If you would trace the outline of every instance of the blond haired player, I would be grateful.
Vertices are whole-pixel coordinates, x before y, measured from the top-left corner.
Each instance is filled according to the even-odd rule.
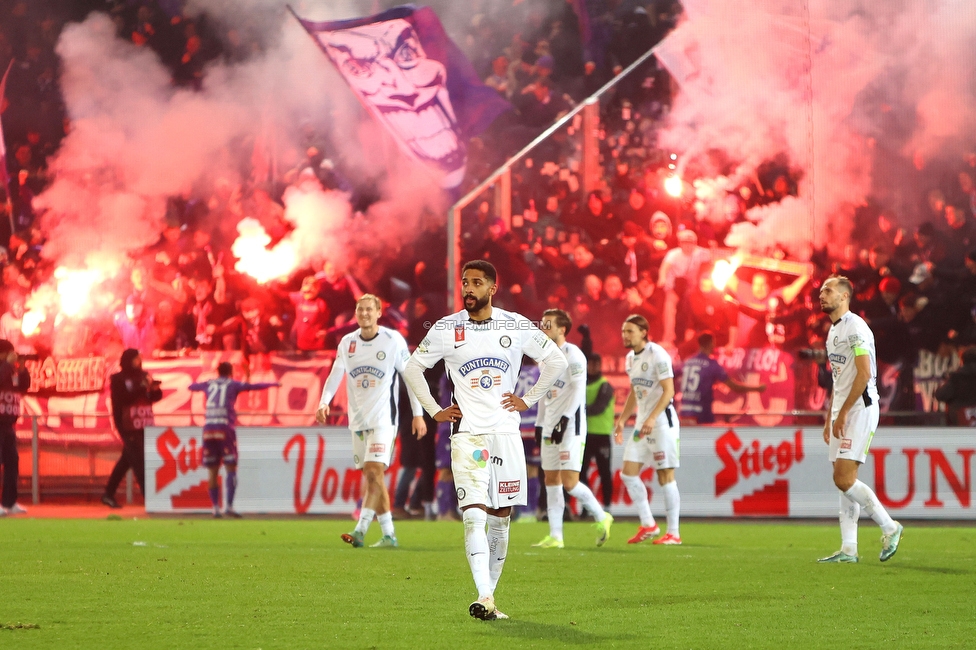
[[[354,547],[363,547],[366,533],[374,515],[380,524],[382,536],[372,547],[397,547],[388,491],[383,481],[384,473],[391,463],[397,428],[399,389],[397,373],[403,374],[409,355],[406,342],[400,333],[377,324],[382,313],[380,299],[371,294],[365,294],[357,301],[355,316],[359,328],[343,337],[338,346],[335,361],[325,384],[316,416],[317,422],[324,424],[330,411],[329,405],[338,390],[341,380],[345,377],[355,466],[362,469],[365,480],[365,492],[358,522],[353,532],[342,535],[342,540]],[[413,415],[412,432],[420,438],[427,433],[419,400],[408,390]]]
[[[548,309],[543,314],[540,328],[566,357],[569,365],[540,403],[535,426],[541,430],[541,466],[545,473],[549,535],[533,546],[544,548],[564,548],[563,534],[564,488],[569,495],[578,499],[584,508],[593,515],[598,533],[596,543],[600,547],[609,539],[613,517],[606,513],[589,488],[579,480],[584,446],[586,442],[586,385],[587,359],[579,348],[565,339],[572,327],[572,321],[568,313],[559,309]]]
[[[874,335],[864,320],[849,310],[853,289],[851,282],[844,276],[832,276],[825,281],[820,292],[821,310],[828,315],[832,323],[826,343],[833,381],[830,409],[824,428],[824,442],[829,445],[829,457],[833,465],[833,480],[840,492],[840,522],[842,546],[839,551],[818,561],[836,563],[858,563],[857,532],[860,511],[866,512],[883,530],[880,560],[884,562],[891,558],[897,550],[904,526],[891,518],[872,490],[858,479],[858,468],[866,459],[869,447],[879,422],[879,397],[876,385],[877,367]]]
[[[526,505],[526,469],[518,414],[539,401],[568,367],[566,356],[526,317],[491,306],[497,287],[497,272],[491,263],[479,259],[464,264],[461,280],[464,310],[442,318],[434,324],[409,361],[403,378],[417,395],[426,411],[438,422],[453,422],[451,441],[452,466],[458,499],[463,515],[466,554],[479,597],[468,608],[470,616],[484,620],[508,618],[495,607],[494,592],[507,556],[511,508],[516,505]],[[454,404],[443,410],[432,397],[422,373],[443,358],[454,392]],[[521,397],[514,394],[523,354],[540,362],[541,373],[538,382]]]
[[[639,476],[641,469],[648,464],[656,469],[658,481],[663,491],[667,516],[667,534],[653,541],[654,544],[681,545],[679,529],[680,498],[673,470],[679,466],[679,422],[673,403],[674,393],[674,376],[671,358],[661,346],[647,340],[649,322],[641,315],[631,315],[625,320],[621,331],[624,346],[631,349],[626,358],[626,370],[631,382],[631,390],[614,428],[615,439],[618,444],[622,443],[624,425],[636,408],[636,421],[632,436],[627,439],[624,451],[621,477],[633,502],[638,510],[641,524],[636,534],[627,543],[634,544],[653,538],[661,532],[651,513],[646,488]]]

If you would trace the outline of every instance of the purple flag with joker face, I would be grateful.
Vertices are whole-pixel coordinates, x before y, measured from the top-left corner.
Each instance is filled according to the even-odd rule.
[[[436,172],[445,188],[457,187],[463,178],[466,160],[466,141],[486,129],[496,117],[512,107],[494,91],[482,83],[469,61],[447,35],[434,11],[428,7],[401,6],[370,17],[332,22],[299,21],[326,54],[369,112],[388,130],[404,153]]]

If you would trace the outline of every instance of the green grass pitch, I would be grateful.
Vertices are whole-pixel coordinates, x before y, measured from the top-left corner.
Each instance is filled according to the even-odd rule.
[[[475,595],[464,553],[461,523],[398,522],[399,549],[352,549],[338,539],[353,526],[349,520],[215,520],[214,519],[52,520],[10,519],[0,522],[0,648],[427,648],[476,649],[579,647],[596,648],[832,648],[973,647],[976,639],[976,527],[907,526],[898,554],[884,565],[878,561],[880,530],[871,522],[862,522],[859,565],[820,565],[814,560],[839,548],[838,525],[684,522],[682,546],[626,545],[637,524],[619,521],[607,546],[597,550],[590,525],[566,524],[567,549],[542,551],[530,546],[548,532],[545,523],[513,524],[508,560],[495,600],[512,620],[487,622],[470,619],[466,608]],[[375,522],[367,538],[367,545],[380,537]]]

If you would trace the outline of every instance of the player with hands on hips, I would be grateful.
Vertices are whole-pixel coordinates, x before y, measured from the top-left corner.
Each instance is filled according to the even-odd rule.
[[[483,620],[508,618],[495,607],[494,593],[506,560],[512,506],[526,505],[526,468],[518,414],[539,401],[568,367],[565,355],[524,316],[491,306],[498,285],[496,267],[481,259],[464,264],[461,281],[464,310],[437,320],[410,359],[404,377],[427,411],[438,422],[452,422],[451,460],[459,504],[463,512],[465,551],[479,597],[467,607],[470,616]],[[433,398],[422,373],[443,359],[454,388],[453,405],[442,409]],[[524,353],[540,363],[541,372],[537,383],[522,396],[514,394]]]

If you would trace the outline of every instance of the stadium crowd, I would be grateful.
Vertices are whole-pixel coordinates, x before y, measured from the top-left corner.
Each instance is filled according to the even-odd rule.
[[[538,146],[513,170],[512,221],[502,221],[490,199],[474,202],[462,216],[463,256],[488,259],[502,271],[499,305],[531,316],[558,307],[592,328],[595,351],[620,360],[619,325],[631,312],[645,316],[652,325],[651,337],[679,356],[694,354],[701,330],[714,332],[717,347],[776,347],[792,352],[821,345],[826,325],[815,300],[821,280],[831,273],[844,272],[856,283],[855,311],[865,314],[878,336],[879,359],[910,371],[921,348],[944,355],[976,342],[976,153],[926,187],[925,219],[916,227],[870,205],[859,210],[850,254],[839,260],[817,251],[810,265],[792,264],[776,251],[755,267],[742,267],[728,287],[720,290],[711,279],[715,262],[728,256],[722,245],[732,224],[745,220],[748,209],[795,195],[800,173],[786,160],[767,160],[750,181],[726,193],[724,222],[703,218],[693,192],[694,169],[687,172],[681,197],[666,193],[663,182],[673,171],[673,154],[657,146],[656,131],[667,114],[673,89],[668,73],[654,59],[618,84],[601,105],[600,147],[603,181],[597,191],[582,192],[577,122]],[[328,134],[305,130],[303,159],[271,183],[218,179],[207,192],[170,198],[159,242],[134,256],[116,282],[110,316],[56,327],[52,319],[32,338],[21,333],[25,302],[32,290],[50,279],[57,263],[40,255],[45,242],[44,217],[36,213],[32,201],[50,182],[46,163],[71,127],[58,86],[59,62],[54,50],[62,27],[95,9],[110,12],[120,36],[157,52],[179,87],[203,88],[207,62],[244,60],[266,47],[259,26],[227,28],[204,13],[186,14],[180,0],[91,0],[87,2],[6,0],[0,1],[0,61],[13,60],[3,119],[11,181],[10,212],[0,219],[0,236],[7,241],[3,263],[4,302],[0,336],[15,342],[21,353],[77,354],[85,349],[135,348],[150,356],[218,349],[307,353],[331,348],[356,325],[352,317],[356,297],[367,291],[385,299],[384,323],[402,331],[413,346],[424,336],[424,324],[445,313],[446,241],[441,221],[432,216],[418,237],[385,260],[362,252],[341,268],[322,258],[283,281],[261,285],[235,270],[231,247],[240,219],[255,217],[276,242],[291,230],[280,199],[287,186],[311,180],[324,188],[348,191],[359,216],[378,195],[351,178]],[[464,29],[451,33],[485,81],[515,107],[472,144],[467,188],[659,41],[675,24],[682,8],[672,0],[570,3],[557,0],[474,2]],[[910,376],[901,383],[899,409],[915,408]],[[449,2],[431,3],[446,17],[453,14]],[[573,9],[586,4],[584,21]]]

